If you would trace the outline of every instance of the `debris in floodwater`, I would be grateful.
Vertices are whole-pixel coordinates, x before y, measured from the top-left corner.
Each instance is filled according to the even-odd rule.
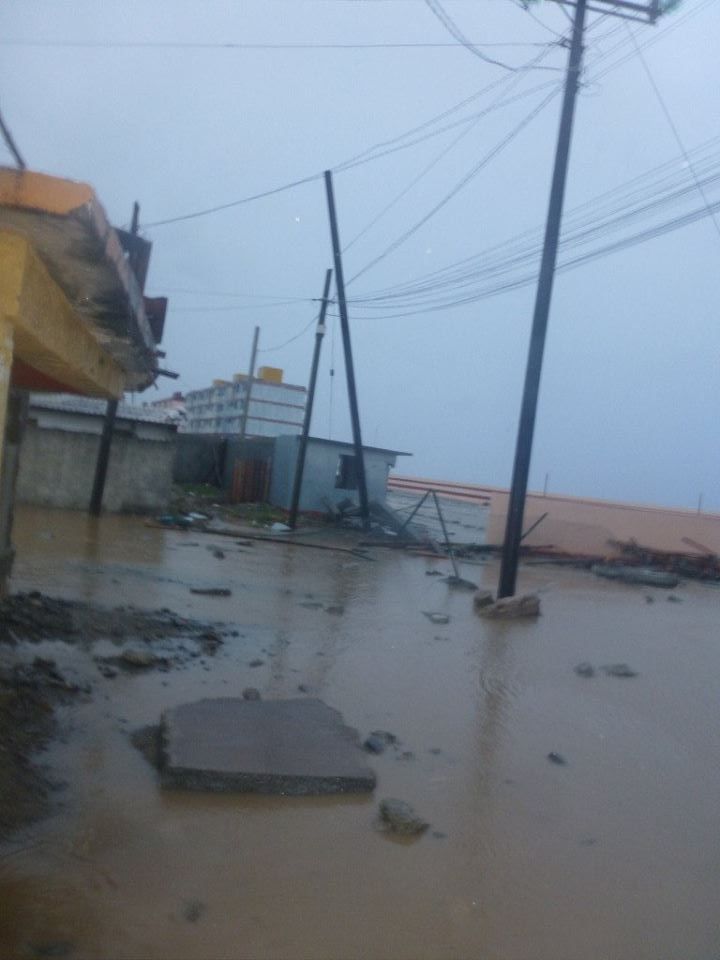
[[[329,614],[340,615],[344,614],[344,606],[340,605],[332,605],[325,608],[325,612]]]
[[[386,730],[375,730],[370,733],[363,745],[367,751],[377,754],[381,754],[386,750],[388,746],[393,746],[397,744],[398,740],[397,736]]]
[[[212,554],[214,558],[219,559],[224,559],[225,557],[225,553],[220,549],[217,548],[212,550]]]
[[[156,665],[159,661],[157,657],[151,652],[134,648],[130,648],[123,651],[120,655],[119,659],[124,665],[136,668],[147,668]]]
[[[426,576],[436,576],[440,577],[444,575],[443,574],[442,571],[432,569],[430,570],[426,570],[425,573]]]
[[[522,596],[502,598],[491,604],[483,605],[478,608],[478,604],[474,602],[475,609],[481,616],[490,619],[502,619],[533,618],[539,616],[540,610],[540,598],[533,594],[522,595]]]
[[[651,595],[645,595],[645,602],[648,604],[652,604],[655,602],[655,598]]]
[[[207,909],[205,904],[201,901],[197,899],[193,899],[184,901],[182,910],[184,918],[189,922],[194,923],[198,921]]]
[[[61,940],[50,941],[28,945],[30,951],[29,956],[38,960],[46,958],[57,958],[57,959],[70,957],[74,951],[74,945],[69,941]]]
[[[389,798],[381,801],[379,808],[379,814],[382,827],[389,832],[405,836],[418,836],[428,829],[429,823],[420,818],[411,805],[405,801]]]
[[[669,594],[666,598],[667,602],[674,603],[682,603],[683,599],[679,596],[675,594]]]
[[[586,678],[591,678],[595,676],[595,669],[589,662],[583,662],[574,667],[574,672],[579,676]]]
[[[308,609],[319,609],[323,607],[323,603],[316,601],[301,601],[298,606]]]
[[[249,662],[249,666],[252,668],[258,667],[264,665],[264,661],[262,659],[256,658]]]
[[[190,592],[197,595],[211,596],[214,597],[228,597],[232,595],[232,591],[230,589],[213,587],[214,588],[194,588],[190,587]]]
[[[423,613],[432,623],[440,625],[448,624],[450,621],[449,615],[441,613],[426,611],[422,611]]]
[[[633,678],[639,675],[631,668],[625,663],[619,663],[603,666],[602,670],[609,676],[624,678]]]
[[[547,754],[547,759],[551,762],[557,765],[567,765],[568,761],[560,754],[556,752],[552,751]]]
[[[621,565],[595,564],[591,569],[596,575],[607,579],[617,580],[632,585],[644,585],[660,587],[665,587],[671,589],[677,586],[679,582],[679,578],[673,574],[645,567],[636,567]]]
[[[251,701],[256,701],[261,700],[261,695],[258,689],[253,687],[246,687],[242,692],[242,696],[244,700]]]
[[[455,575],[452,575],[445,578],[444,582],[449,586],[456,589],[473,590],[473,591],[477,590],[477,584]]]

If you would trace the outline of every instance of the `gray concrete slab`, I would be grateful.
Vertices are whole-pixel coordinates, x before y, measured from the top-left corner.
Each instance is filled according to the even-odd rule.
[[[269,701],[251,701],[233,698],[207,699],[170,709],[162,716],[161,733],[165,756],[160,778],[164,787],[217,792],[245,792],[290,795],[302,795],[369,792],[375,788],[376,778],[361,749],[357,731],[345,724],[341,714],[318,699],[307,698]]]

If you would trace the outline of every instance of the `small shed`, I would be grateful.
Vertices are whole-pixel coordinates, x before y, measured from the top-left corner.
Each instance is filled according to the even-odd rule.
[[[348,500],[358,501],[355,447],[350,443],[310,437],[308,441],[299,509],[305,512],[326,512],[329,505]],[[293,485],[298,457],[300,438],[294,435],[284,435],[276,438],[273,460],[269,499],[271,504],[282,509],[290,510]],[[369,501],[385,504],[388,474],[395,465],[398,456],[410,456],[410,454],[383,448],[363,446],[363,456]]]
[[[94,398],[61,394],[32,394],[20,451],[16,500],[29,504],[86,510],[90,501],[97,452],[104,421],[105,401]],[[120,403],[115,424],[104,501],[106,509],[113,512],[146,513],[165,509],[170,497],[177,425],[164,421],[162,414],[143,407]]]

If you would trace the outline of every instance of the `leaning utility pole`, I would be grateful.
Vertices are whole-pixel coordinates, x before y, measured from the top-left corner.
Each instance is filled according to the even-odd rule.
[[[563,5],[575,8],[569,56],[541,263],[537,289],[521,408],[501,564],[498,597],[512,596],[515,592],[526,497],[543,357],[558,249],[575,106],[582,60],[584,32],[586,13],[590,10],[647,23],[654,23],[669,3],[658,0],[647,2],[631,2],[627,0],[554,0]]]
[[[114,397],[107,401],[99,447],[89,510],[90,515],[97,517],[101,514],[103,497],[104,493],[114,428],[119,401]],[[134,201],[130,232],[132,236],[137,236],[139,228],[139,203]],[[136,256],[131,253],[130,264],[136,276],[138,275]],[[145,285],[143,276],[142,281],[138,278],[141,288]]]
[[[333,269],[327,269],[316,331],[316,335],[302,431],[299,444],[288,524],[293,530],[296,525],[300,499],[308,439],[311,422],[322,341],[325,333],[325,319],[328,303],[329,291]]]
[[[251,352],[251,357],[249,374],[247,382],[247,387],[241,420],[239,435],[239,442],[245,441],[253,381],[254,378],[256,358],[260,328],[255,326]],[[240,454],[242,457],[242,450]]]
[[[333,251],[336,280],[336,287],[341,325],[353,436],[356,472],[363,530],[369,528],[369,508],[356,387],[346,301],[341,249],[336,215],[332,176],[332,171],[326,170],[324,175],[325,181]]]

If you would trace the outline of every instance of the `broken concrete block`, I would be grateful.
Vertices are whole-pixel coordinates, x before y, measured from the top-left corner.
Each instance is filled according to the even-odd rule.
[[[537,617],[540,612],[540,599],[535,595],[530,594],[521,596],[502,598],[491,604],[481,607],[477,612],[484,617],[494,619],[507,619]]]
[[[382,827],[389,832],[407,836],[415,836],[427,831],[429,824],[419,817],[411,805],[405,801],[389,798],[380,802],[379,814]]]
[[[495,601],[494,596],[491,591],[483,590],[478,590],[473,597],[473,605],[475,610],[478,611],[486,607],[492,605]]]
[[[303,795],[368,792],[375,788],[375,773],[366,764],[357,731],[345,725],[340,713],[319,700],[309,698],[266,701],[221,698],[203,700],[167,710],[162,719],[164,762],[161,775],[164,787],[217,792],[245,792],[288,795]]]

